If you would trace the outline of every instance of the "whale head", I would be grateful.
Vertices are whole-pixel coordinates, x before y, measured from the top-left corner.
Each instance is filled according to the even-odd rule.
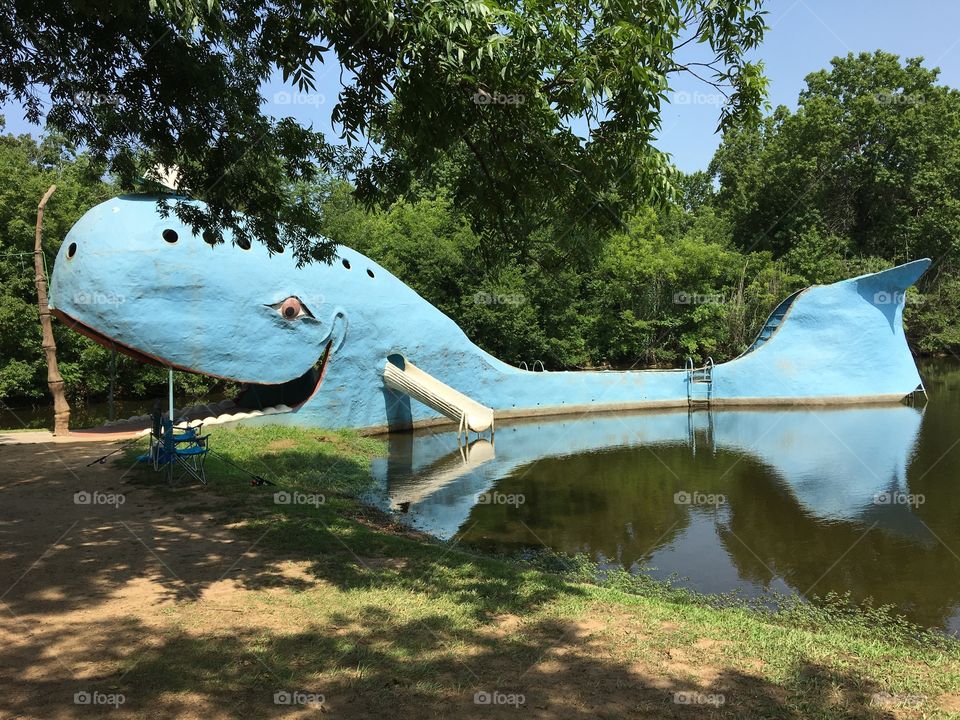
[[[71,229],[58,252],[51,281],[50,307],[67,325],[93,339],[145,362],[254,385],[278,385],[309,380],[298,403],[307,400],[319,386],[327,361],[344,344],[349,317],[342,303],[358,295],[358,283],[370,282],[382,269],[358,253],[338,246],[335,261],[299,267],[291,252],[270,254],[264,244],[235,244],[229,235],[222,244],[210,244],[170,213],[166,218],[157,210],[157,196],[119,196],[90,209]]]

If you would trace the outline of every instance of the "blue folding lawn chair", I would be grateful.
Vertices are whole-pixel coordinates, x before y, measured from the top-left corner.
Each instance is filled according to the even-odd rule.
[[[179,470],[179,477],[190,476],[203,484],[207,483],[204,468],[206,456],[209,451],[209,435],[202,435],[202,425],[186,428],[174,428],[170,419],[163,419],[159,412],[155,411],[153,417],[153,426],[151,430],[149,455],[147,456],[156,471],[163,469],[166,473],[168,483],[173,484]]]

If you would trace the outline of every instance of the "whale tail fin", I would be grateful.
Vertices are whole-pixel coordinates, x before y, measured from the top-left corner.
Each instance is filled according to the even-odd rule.
[[[891,322],[898,322],[906,301],[906,291],[919,280],[931,265],[930,258],[924,258],[882,271],[857,277],[847,281],[856,285],[859,294],[875,306],[881,309]]]
[[[742,356],[718,368],[717,381],[732,383],[743,373],[751,377],[751,393],[769,397],[882,398],[904,397],[917,389],[922,382],[903,330],[902,318],[907,289],[919,279],[932,263],[929,259],[922,259],[879,272],[860,276],[828,285],[813,286],[789,296],[771,314],[757,339]],[[735,386],[726,389],[736,395]]]

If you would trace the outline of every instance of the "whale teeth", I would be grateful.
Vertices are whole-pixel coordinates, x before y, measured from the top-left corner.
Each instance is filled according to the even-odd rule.
[[[202,419],[191,421],[191,426],[195,426],[200,424],[207,425],[216,425],[269,415],[286,413],[293,410],[284,404],[272,407],[265,408],[262,410],[243,410],[233,413],[222,413],[217,416],[209,416]]]
[[[219,410],[225,410],[229,408],[236,408],[232,401],[226,400],[215,404],[197,405],[182,409],[176,420],[177,428],[195,427],[202,425],[216,425],[259,417],[292,412],[292,408],[284,404],[258,409],[243,410],[238,408],[236,412],[221,412],[217,414],[211,414]],[[114,427],[129,423],[149,423],[151,415],[140,415],[127,418],[104,422],[100,427]],[[202,412],[208,413],[205,417],[189,419],[190,415],[195,415]],[[138,431],[138,436],[150,432],[150,426]]]

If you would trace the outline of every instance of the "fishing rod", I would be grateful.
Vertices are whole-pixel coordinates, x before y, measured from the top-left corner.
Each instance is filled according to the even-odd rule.
[[[104,464],[106,459],[112,455],[142,440],[143,436],[138,436],[133,438],[114,450],[87,464],[86,468],[96,464]]]
[[[251,478],[251,485],[258,486],[267,485],[276,486],[275,483],[251,472],[233,462],[223,455],[208,447],[207,450],[228,465],[243,473]],[[106,459],[112,455],[123,450],[141,440],[143,438],[139,436],[126,442],[121,446],[93,461],[87,464],[87,467],[97,464],[104,464]]]
[[[276,483],[268,480],[247,470],[233,462],[223,455],[208,447],[208,452],[213,454],[223,462],[245,474],[251,478],[251,485],[258,486],[267,485],[276,486]]]

